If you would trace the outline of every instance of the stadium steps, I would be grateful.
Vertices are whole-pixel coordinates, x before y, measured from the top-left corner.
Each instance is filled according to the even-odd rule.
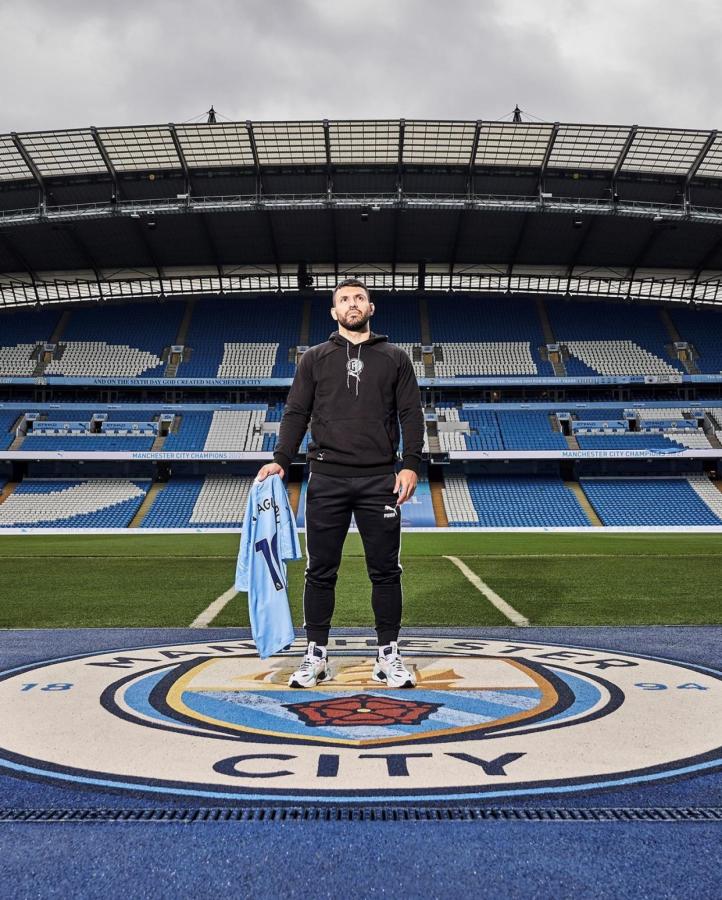
[[[430,323],[428,309],[428,304],[426,298],[422,297],[419,301],[419,312],[421,332],[421,345],[431,346],[432,342]]]
[[[158,494],[167,486],[167,482],[154,482],[151,486],[139,508],[134,516],[128,525],[129,528],[138,528],[141,524],[149,512]]]
[[[660,307],[659,314],[662,322],[666,329],[672,343],[681,342],[683,339],[677,329],[669,313],[666,309]]]
[[[71,316],[71,310],[65,310],[60,317],[56,325],[54,330],[50,336],[48,342],[51,343],[57,343],[61,340]]]
[[[573,433],[568,435],[564,435],[565,440],[567,444],[568,449],[575,450],[581,449],[578,443],[576,436]]]
[[[44,360],[44,355],[41,348],[36,359],[36,363],[34,368],[31,374],[31,377],[39,377],[43,375],[47,364]]]
[[[540,297],[536,299],[536,307],[539,319],[544,335],[545,342],[548,344],[552,344],[557,343],[543,300],[544,299]]]
[[[718,449],[722,449],[722,443],[716,435],[720,428],[719,422],[717,420],[720,416],[714,416],[708,409],[705,413],[703,425],[703,430],[706,438],[711,446],[712,447]]]
[[[170,378],[175,378],[177,375],[178,363],[168,363],[163,373],[163,378],[169,379]],[[167,355],[168,359],[170,356],[170,352]]]
[[[24,434],[17,434],[8,448],[8,450],[16,450],[20,449],[26,435]],[[24,417],[24,413],[16,419],[9,430],[15,432]]]
[[[554,375],[557,377],[567,377],[568,373],[563,360],[563,356],[561,350],[556,361],[547,356],[547,360],[552,367]]]
[[[170,362],[172,355],[169,347],[165,349],[161,358],[167,364],[162,377],[171,379],[177,377],[178,368],[181,362],[187,361],[190,357],[190,349],[185,347],[188,333],[195,308],[196,300],[192,299],[187,301],[183,316],[174,339],[173,344],[182,346],[185,348],[181,358],[176,362]]]
[[[444,503],[442,490],[444,485],[443,481],[431,481],[429,482],[436,527],[448,527],[449,523]]]
[[[672,344],[667,348],[670,358],[681,363],[689,374],[700,374],[699,368],[694,361],[691,351],[689,357],[677,356],[674,346],[674,342],[681,342],[684,340],[680,334],[667,309],[659,308],[659,314],[661,319],[671,340]]]
[[[287,489],[288,497],[289,501],[294,517],[297,515],[300,501],[301,491],[301,483],[297,482],[291,482],[289,481]]]
[[[154,440],[154,441],[150,448],[151,452],[157,452],[162,450],[168,435],[158,435]]]
[[[187,336],[196,304],[196,299],[191,299],[187,302],[183,317],[173,343],[177,345],[185,345],[187,340]]]
[[[20,482],[8,482],[0,492],[0,504],[2,504],[15,490],[18,486]]]
[[[575,495],[579,503],[592,526],[597,527],[603,527],[603,523],[599,517],[585,493],[581,485],[577,482],[569,481],[564,482],[565,487]]]
[[[299,345],[308,347],[310,339],[310,328],[312,307],[310,298],[305,298],[303,302],[302,317],[298,342]]]
[[[424,366],[424,377],[429,378],[435,377],[435,372],[434,361],[435,357],[434,353],[430,353],[422,352],[422,358]]]

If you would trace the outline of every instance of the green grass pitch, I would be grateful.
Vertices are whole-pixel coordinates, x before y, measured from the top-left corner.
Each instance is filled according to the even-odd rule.
[[[693,534],[459,533],[405,533],[402,542],[402,563],[404,567],[405,626],[485,626],[510,624],[445,556],[457,556],[491,588],[534,625],[583,625],[722,624],[722,541],[717,535]],[[186,627],[215,599],[232,586],[239,536],[235,534],[139,535],[8,535],[0,537],[0,628],[77,627]],[[370,589],[358,534],[347,537],[337,590],[335,625],[368,627],[372,624]],[[246,594],[237,594],[211,624],[215,626],[248,626]],[[301,626],[304,559],[289,564],[290,595],[294,624]]]

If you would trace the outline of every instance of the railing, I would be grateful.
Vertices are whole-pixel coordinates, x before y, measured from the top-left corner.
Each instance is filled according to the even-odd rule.
[[[722,207],[699,206],[690,204],[668,204],[637,200],[627,201],[607,199],[487,194],[450,194],[397,192],[376,194],[333,194],[231,195],[195,197],[182,195],[172,198],[43,206],[0,211],[0,223],[6,225],[113,217],[141,218],[145,216],[187,213],[256,211],[269,210],[359,209],[369,213],[400,209],[432,209],[496,211],[537,212],[645,217],[658,221],[722,222]]]
[[[145,276],[95,280],[73,279],[0,279],[0,308],[88,301],[104,302],[126,299],[162,300],[167,297],[217,294],[299,292],[298,279],[295,274],[253,272],[223,275],[179,275],[171,277]],[[722,305],[722,280],[716,276],[705,281],[691,278],[625,278],[536,274],[512,274],[490,271],[480,273],[471,271],[448,274],[426,273],[424,290],[428,292],[472,292],[490,294],[551,295],[569,297],[584,297],[633,302],[677,302],[685,304]],[[362,265],[348,267],[355,277],[361,277],[371,289],[406,292],[418,290],[418,277],[416,273],[383,271]],[[313,274],[315,290],[331,291],[338,277],[332,271]]]

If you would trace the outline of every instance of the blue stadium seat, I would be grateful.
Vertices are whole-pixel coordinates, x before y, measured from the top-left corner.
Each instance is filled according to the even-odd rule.
[[[722,521],[697,494],[684,477],[656,478],[581,478],[582,487],[602,522],[609,526],[694,526],[721,525]]]
[[[591,524],[573,492],[569,490],[560,478],[535,476],[516,476],[512,477],[492,476],[469,476],[467,480],[468,490],[478,517],[478,525],[486,527],[587,527]],[[450,521],[449,525],[462,527],[471,523]]]

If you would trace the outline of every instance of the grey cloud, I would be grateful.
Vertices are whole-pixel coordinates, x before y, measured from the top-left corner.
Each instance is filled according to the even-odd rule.
[[[531,114],[549,120],[711,128],[717,126],[717,88],[720,72],[720,28],[715,0],[544,0],[354,0],[215,0],[202,4],[185,0],[107,2],[30,0],[22,5],[0,0],[0,31],[4,37],[0,69],[0,132],[189,120],[203,113],[211,103],[228,119],[411,118],[494,118],[508,113],[516,103]]]

